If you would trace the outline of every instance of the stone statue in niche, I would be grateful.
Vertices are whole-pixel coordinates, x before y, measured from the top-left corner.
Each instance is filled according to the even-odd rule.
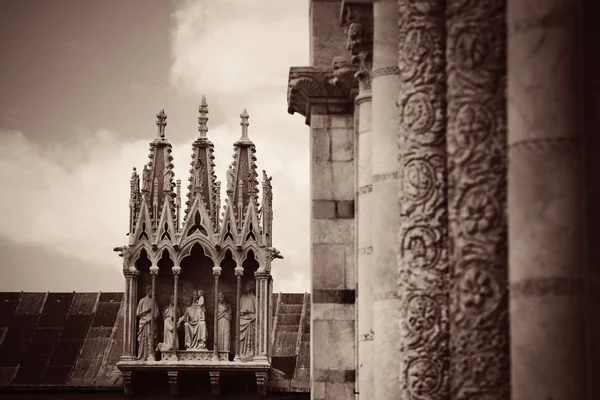
[[[227,172],[227,189],[228,193],[229,191],[233,192],[234,190],[234,179],[235,181],[234,172],[235,174],[234,169],[232,166],[229,166],[229,168]]]
[[[148,169],[146,165],[145,165],[143,169],[143,175],[142,184],[143,182],[142,190],[145,191],[149,191],[150,189],[150,169]]]
[[[166,168],[164,172],[163,191],[168,191],[172,189],[171,182],[171,171],[170,171],[167,169]]]
[[[139,318],[138,331],[138,359],[143,361],[147,360],[151,350],[154,350],[154,343],[156,339],[156,330],[152,336],[151,324],[152,318],[156,319],[159,315],[158,306],[152,296],[151,285],[146,285],[146,296],[139,301],[136,312],[136,316]],[[152,313],[152,305],[154,302],[154,313]]]
[[[178,343],[176,321],[175,322],[176,314],[175,316],[174,298],[175,297],[171,296],[169,306],[165,310],[163,314],[164,319],[163,342],[158,344],[158,350],[162,352],[172,350],[178,348]]]
[[[226,301],[223,292],[218,292],[217,317],[217,323],[218,327],[217,334],[217,347],[219,351],[230,351],[231,333],[231,328],[232,310],[230,305]]]
[[[189,305],[184,314],[178,321],[178,326],[180,326],[183,322],[185,335],[185,346],[187,350],[202,349],[206,348],[207,333],[206,322],[206,311],[204,303],[203,290],[199,290],[197,291],[192,291],[192,294]]]
[[[241,356],[248,357],[254,356],[256,325],[256,297],[254,293],[255,282],[251,281],[246,284],[246,293],[240,297],[240,347],[239,351]]]

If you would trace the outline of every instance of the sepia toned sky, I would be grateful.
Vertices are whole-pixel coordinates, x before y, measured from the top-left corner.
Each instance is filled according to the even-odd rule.
[[[286,92],[289,66],[308,65],[308,0],[0,0],[0,291],[123,291],[121,260],[111,248],[127,243],[129,182],[132,166],[140,169],[148,159],[149,142],[156,136],[155,114],[163,107],[168,115],[166,133],[173,146],[176,178],[187,184],[192,141],[197,137],[197,109],[202,93],[209,102],[209,137],[215,145],[217,176],[224,182],[227,165],[232,161],[233,143],[240,137],[240,112],[245,107],[250,115],[249,135],[257,147],[258,168],[273,176],[274,198],[274,244],[286,258],[273,263],[275,291],[300,292],[309,291],[309,133],[302,117],[287,115]]]

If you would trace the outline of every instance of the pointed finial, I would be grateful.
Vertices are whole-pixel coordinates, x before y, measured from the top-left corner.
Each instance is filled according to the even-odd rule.
[[[208,115],[208,105],[205,97],[203,94],[201,101],[201,103],[198,109],[199,112],[198,123],[199,138],[206,138],[208,129],[206,124],[208,120],[207,113]]]
[[[164,138],[165,136],[165,127],[167,124],[166,120],[167,116],[163,108],[156,116],[157,118],[156,124],[159,128],[158,134],[159,133],[159,138]]]
[[[242,114],[240,114],[241,119],[241,123],[240,124],[242,127],[242,135],[241,139],[244,140],[244,139],[248,140],[248,131],[249,121],[248,123],[249,116],[246,109],[244,108],[242,112]]]

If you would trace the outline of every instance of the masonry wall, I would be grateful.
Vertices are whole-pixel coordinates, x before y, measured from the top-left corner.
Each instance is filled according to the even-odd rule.
[[[312,308],[312,339],[311,391],[313,399],[353,399],[355,384],[355,311],[356,281],[355,277],[354,168],[354,115],[324,115],[318,106],[313,106],[311,117],[311,192],[312,205],[311,226],[312,255],[311,266],[313,299]]]

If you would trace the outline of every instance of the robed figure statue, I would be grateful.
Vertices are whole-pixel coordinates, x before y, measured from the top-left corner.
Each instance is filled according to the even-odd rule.
[[[256,331],[256,296],[253,294],[255,283],[251,281],[246,284],[246,293],[240,297],[240,330],[239,334],[240,342],[240,347],[239,351],[241,356],[248,357],[254,356],[255,339]]]
[[[151,285],[146,285],[146,296],[139,301],[136,312],[136,316],[139,318],[138,331],[138,360],[146,361],[150,355],[150,351],[154,349],[154,345],[156,338],[156,331],[152,335],[151,322],[152,318],[156,319],[159,315],[158,306],[152,296]],[[154,313],[152,313],[152,306],[154,302]]]
[[[176,318],[174,302],[174,296],[172,295],[170,299],[170,303],[168,307],[164,310],[164,323],[163,338],[163,342],[158,344],[158,350],[162,352],[172,350],[178,350],[178,338],[175,318]]]
[[[186,349],[202,349],[206,348],[207,333],[206,326],[206,310],[204,304],[203,292],[201,290],[197,291],[193,290],[189,306],[186,309],[184,315],[178,320],[178,325],[184,323],[185,339],[185,345]]]
[[[225,300],[224,294],[221,292],[218,293],[217,316],[217,345],[218,351],[230,351],[231,333],[231,327],[232,311],[231,307]]]

